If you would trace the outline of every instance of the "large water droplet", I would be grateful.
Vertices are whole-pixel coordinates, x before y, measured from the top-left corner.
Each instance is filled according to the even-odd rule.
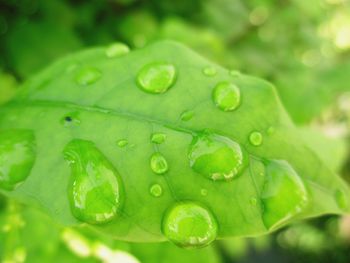
[[[109,161],[96,147],[92,142],[79,139],[74,139],[65,147],[64,152],[65,159],[69,162],[71,169],[71,180],[68,194],[72,213],[79,220],[92,224],[102,224],[110,221],[118,215],[118,212],[123,201],[123,188],[121,178],[117,171]]]
[[[166,139],[166,135],[163,133],[154,133],[153,135],[152,133],[151,139],[152,143],[158,144],[162,144],[165,140]]]
[[[163,190],[161,186],[162,185],[157,184],[153,184],[150,188],[150,192],[152,196],[156,197],[160,197],[162,195],[163,191]]]
[[[164,156],[161,154],[157,152],[157,153],[152,154],[150,161],[150,165],[153,172],[157,174],[163,174],[167,172],[168,170],[168,164]]]
[[[209,76],[215,76],[217,74],[217,70],[213,67],[207,66],[209,67],[205,67],[203,70],[204,75]]]
[[[94,83],[99,79],[101,78],[102,74],[99,70],[93,67],[84,67],[78,71],[75,77],[75,81],[80,85],[89,85]]]
[[[194,115],[194,111],[190,110],[186,110],[188,111],[185,111],[181,114],[180,119],[183,121],[188,121],[192,119]]]
[[[249,136],[249,141],[252,145],[256,146],[260,146],[263,142],[263,137],[261,133],[257,131],[252,132]]]
[[[238,87],[234,84],[229,82],[219,82],[215,87],[213,91],[213,98],[215,105],[219,108],[224,111],[232,111],[236,109],[240,104],[240,91]]]
[[[346,208],[348,205],[348,199],[347,201],[345,193],[341,190],[340,191],[339,189],[335,191],[335,197],[337,204],[340,209],[346,209]]]
[[[232,140],[226,137],[214,134],[203,133],[194,137],[190,146],[188,156],[190,161],[190,165],[196,172],[214,180],[230,179],[241,173],[241,172],[247,164],[246,154],[239,144]]]
[[[137,79],[138,86],[143,90],[147,92],[157,94],[166,92],[174,83],[176,78],[176,71],[175,66],[169,63],[156,62],[154,63],[148,64],[142,68],[138,74]]]
[[[206,246],[216,239],[218,230],[217,222],[210,210],[200,205],[193,202],[182,202],[176,204],[168,210],[163,219],[162,226],[162,231],[167,238],[178,246],[186,248],[198,248]]]
[[[31,131],[23,130],[8,130],[6,131],[1,131],[0,134],[0,188],[7,190],[12,190],[22,183],[29,175],[34,164],[36,156],[35,149],[36,148],[34,135]]]
[[[126,44],[118,42],[116,43],[114,43],[108,46],[105,51],[106,55],[108,58],[112,58],[119,57],[126,54],[130,52],[130,51],[129,47]]]
[[[268,161],[266,164],[266,173],[265,180],[261,195],[261,199],[263,207],[263,213],[262,217],[265,225],[268,229],[274,228],[284,223],[302,211],[307,204],[309,199],[307,191],[301,179],[294,169],[285,161],[278,161]]]

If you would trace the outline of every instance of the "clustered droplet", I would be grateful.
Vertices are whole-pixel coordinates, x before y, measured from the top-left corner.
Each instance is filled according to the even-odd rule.
[[[186,202],[180,202],[169,208],[163,219],[162,226],[162,231],[167,238],[178,246],[186,248],[200,248],[208,245],[217,238],[218,228],[217,222],[210,210],[199,204],[188,201]]]
[[[238,86],[230,82],[221,82],[216,85],[213,91],[213,95],[212,95],[215,105],[219,108],[224,111],[232,111],[236,109],[240,104],[241,97],[240,92]]]
[[[12,190],[19,186],[29,175],[35,162],[36,156],[36,147],[35,138],[33,132],[28,130],[19,130],[6,130],[0,132],[0,188],[7,190]]]
[[[150,188],[150,192],[152,196],[156,197],[160,197],[162,195],[163,191],[163,190],[160,184],[153,184]]]
[[[92,142],[79,139],[74,139],[68,143],[64,150],[64,156],[71,168],[71,180],[68,194],[71,210],[74,216],[81,221],[93,224],[102,224],[110,221],[117,216],[124,199],[123,194],[123,185],[119,173],[109,161],[96,147]]]
[[[163,174],[167,172],[168,170],[168,164],[165,158],[161,153],[157,152],[153,154],[152,155],[150,159],[150,165],[153,172],[157,174]]]
[[[216,75],[217,74],[217,70],[213,67],[209,66],[207,68],[206,66],[203,70],[204,75],[211,77]]]
[[[261,133],[257,131],[252,132],[249,136],[249,142],[254,146],[260,146],[263,142],[263,137]]]
[[[122,56],[130,52],[130,51],[129,47],[126,44],[118,42],[116,43],[114,43],[108,46],[105,51],[107,57],[109,58],[113,58]]]
[[[101,71],[96,68],[92,67],[84,67],[80,69],[75,76],[75,80],[77,84],[84,86],[86,86],[94,83],[101,78],[102,74]]]
[[[174,65],[169,63],[161,62],[157,62],[148,64],[142,68],[139,72],[137,76],[137,83],[140,88],[144,91],[149,93],[158,94],[164,93],[174,84],[176,77],[176,69]]]
[[[215,180],[227,180],[239,175],[243,170],[247,164],[246,154],[238,143],[226,137],[215,134],[207,133],[201,133],[194,137],[190,146],[188,155],[190,163],[190,165],[194,171],[208,178]]]
[[[181,114],[180,119],[183,121],[188,121],[192,119],[194,115],[194,111],[190,110],[186,111],[185,111]]]
[[[123,148],[127,146],[128,144],[128,140],[124,139],[121,139],[117,141],[117,145],[121,148]]]
[[[166,138],[166,134],[162,133],[153,133],[151,137],[151,142],[157,144],[162,144],[164,142]]]

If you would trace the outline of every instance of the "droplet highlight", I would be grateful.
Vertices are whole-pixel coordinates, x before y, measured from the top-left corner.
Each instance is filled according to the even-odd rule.
[[[274,160],[265,162],[266,168],[266,174],[263,188],[261,194],[261,199],[263,210],[262,218],[265,225],[268,229],[272,229],[284,223],[296,215],[303,211],[304,207],[308,204],[309,198],[307,191],[302,180],[292,166],[285,161]]]
[[[155,197],[160,197],[162,195],[163,191],[162,187],[160,186],[162,185],[157,184],[153,184],[150,188],[150,194]]]
[[[209,66],[207,68],[206,66],[203,70],[203,74],[210,77],[214,76],[218,73],[217,72],[216,68]]]
[[[175,83],[176,75],[176,69],[173,64],[160,62],[155,62],[157,63],[152,63],[145,66],[140,70],[137,76],[137,83],[140,88],[144,91],[149,93],[158,94],[164,93]]]
[[[252,132],[249,136],[249,140],[250,144],[252,144],[254,146],[260,146],[263,142],[263,136],[260,132],[256,131]]]
[[[107,57],[110,58],[114,58],[122,56],[130,52],[130,49],[126,44],[118,42],[116,43],[114,43],[108,46],[105,51]]]
[[[78,220],[92,224],[101,224],[109,222],[117,216],[123,201],[123,187],[121,178],[118,172],[109,161],[96,147],[93,142],[79,139],[74,139],[64,148],[64,156],[71,168],[71,177],[68,194],[71,210],[73,214]]]
[[[194,202],[181,202],[176,204],[167,211],[163,219],[162,226],[162,230],[164,234],[170,241],[179,246],[185,248],[200,248],[208,245],[216,239],[218,230],[217,222],[210,210]]]
[[[215,104],[218,108],[224,111],[232,111],[238,108],[240,104],[241,99],[240,90],[237,85],[234,84],[230,82],[219,82],[215,87],[212,94],[212,97]]]
[[[153,154],[152,155],[150,159],[150,165],[153,172],[157,174],[163,174],[167,172],[168,170],[168,164],[165,158],[161,153],[158,152]]]
[[[194,137],[190,145],[188,156],[191,168],[196,172],[204,176],[213,180],[226,180],[231,179],[239,175],[247,165],[247,157],[245,152],[238,143],[226,137],[215,134],[205,133],[201,133]]]
[[[166,134],[162,133],[153,133],[151,137],[151,142],[157,144],[162,144],[164,142],[166,138]]]
[[[89,85],[94,83],[101,78],[102,74],[97,68],[91,67],[85,67],[81,69],[80,69],[76,75],[75,78],[76,83],[83,86]]]
[[[0,188],[7,190],[12,190],[19,186],[28,177],[35,162],[36,156],[36,149],[35,138],[33,132],[26,130],[7,130],[5,131],[0,131]]]

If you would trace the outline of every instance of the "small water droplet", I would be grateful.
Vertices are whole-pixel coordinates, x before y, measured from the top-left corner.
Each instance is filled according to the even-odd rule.
[[[168,164],[164,156],[161,154],[157,152],[157,153],[152,154],[150,161],[150,165],[153,172],[157,174],[163,174],[167,172],[168,170]]]
[[[165,141],[166,137],[167,136],[163,133],[156,133],[152,134],[151,138],[151,142],[157,144],[161,144]]]
[[[190,165],[194,171],[214,180],[228,180],[240,174],[247,164],[246,154],[238,143],[226,137],[214,134],[206,133],[201,133],[194,137],[191,144],[190,143],[188,158],[189,156]]]
[[[121,139],[117,141],[117,145],[121,148],[122,148],[128,145],[128,141],[125,139]]]
[[[241,97],[239,88],[234,84],[229,82],[219,82],[215,87],[212,95],[215,105],[219,108],[224,111],[232,111],[236,109],[240,104],[240,97]]]
[[[163,190],[161,186],[162,185],[157,184],[153,184],[150,188],[150,192],[152,196],[156,197],[160,197],[162,195],[163,191]]]
[[[194,115],[194,111],[190,110],[183,112],[180,117],[181,120],[184,121],[188,121],[192,119]]]
[[[148,64],[142,68],[139,72],[137,76],[137,82],[139,87],[143,90],[150,93],[157,94],[163,93],[167,91],[174,83],[176,78],[176,71],[175,66],[169,63],[156,62],[157,63]]]
[[[257,198],[255,197],[251,197],[250,200],[250,204],[254,206],[256,206],[258,202]]]
[[[240,71],[236,70],[230,70],[229,74],[234,77],[240,77],[242,73]]]
[[[348,205],[348,199],[347,201],[345,193],[343,191],[338,189],[338,190],[335,191],[335,197],[337,204],[340,209],[346,209]]]
[[[269,135],[271,135],[275,133],[275,127],[272,126],[268,128],[267,133]]]
[[[83,86],[89,85],[94,83],[101,78],[102,74],[99,70],[93,67],[84,67],[80,69],[76,75],[75,78],[76,83]]]
[[[130,52],[130,49],[126,44],[118,42],[116,43],[114,43],[108,46],[105,51],[107,57],[109,58],[113,58],[122,56]]]
[[[74,139],[64,148],[64,156],[71,168],[71,179],[68,194],[72,213],[78,220],[92,224],[102,224],[110,221],[116,217],[123,201],[123,188],[121,178],[117,171],[109,161],[96,147],[92,142],[79,139]]]
[[[203,70],[204,75],[209,76],[215,76],[217,74],[217,70],[213,67],[209,66],[207,68],[206,66]]]
[[[207,196],[208,192],[208,190],[203,188],[201,190],[201,195],[203,196]]]
[[[265,225],[269,230],[284,223],[296,215],[303,211],[309,200],[307,191],[302,180],[294,169],[285,161],[279,161],[275,160],[266,162],[266,175],[264,184],[261,195],[261,199],[263,208],[263,213],[262,217]]]
[[[165,236],[176,245],[185,248],[200,248],[208,245],[216,239],[218,230],[217,222],[210,210],[196,203],[187,201],[189,202],[181,202],[176,204],[167,211],[163,219],[162,226],[162,230]]]
[[[249,142],[254,146],[260,146],[263,142],[263,137],[261,133],[257,131],[252,132],[249,136]]]
[[[34,164],[36,157],[36,150],[35,139],[34,135],[31,131],[23,130],[7,130],[0,132],[0,188],[7,190],[13,190],[23,182],[29,175]]]

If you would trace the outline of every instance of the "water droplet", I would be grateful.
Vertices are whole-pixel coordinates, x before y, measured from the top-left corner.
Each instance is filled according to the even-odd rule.
[[[162,226],[162,231],[167,238],[178,246],[186,248],[200,248],[208,245],[216,239],[218,230],[217,222],[210,210],[200,205],[193,202],[182,202],[176,204],[168,210],[163,219]]]
[[[83,86],[92,84],[96,82],[97,80],[101,78],[102,74],[99,70],[93,67],[85,67],[81,69],[80,69],[76,75],[75,78],[76,83]]]
[[[226,137],[214,134],[202,133],[193,138],[192,142],[189,148],[189,152],[188,156],[190,161],[190,165],[194,171],[214,180],[230,179],[240,174],[241,172],[247,164],[246,154],[238,143]]]
[[[158,153],[155,153],[151,156],[150,163],[152,171],[157,174],[163,174],[167,172],[168,170],[168,164],[164,156],[161,154],[157,152]]]
[[[201,190],[201,195],[203,196],[207,196],[208,192],[208,190],[203,188]]]
[[[294,169],[285,161],[279,161],[275,160],[266,162],[266,175],[264,184],[261,195],[261,199],[263,207],[263,213],[262,217],[265,225],[269,230],[284,223],[294,216],[300,213],[307,204],[309,200],[307,191],[301,179]]]
[[[156,197],[160,197],[162,195],[163,191],[163,190],[161,186],[162,185],[157,184],[153,184],[150,188],[150,192],[152,196]]]
[[[254,206],[256,206],[258,202],[257,198],[255,197],[251,197],[250,200],[250,204]]]
[[[64,158],[68,161],[71,168],[71,179],[68,192],[71,209],[74,216],[81,221],[93,224],[102,224],[110,221],[118,215],[118,212],[123,201],[123,190],[121,178],[117,171],[109,161],[96,147],[93,142],[79,139],[74,139],[64,148]]]
[[[213,67],[209,66],[210,67],[205,67],[203,70],[204,75],[209,76],[215,76],[217,74],[217,70]]]
[[[109,58],[113,58],[122,56],[130,52],[130,51],[129,47],[126,44],[118,42],[116,43],[114,43],[108,46],[105,51],[107,57]]]
[[[140,88],[145,91],[151,93],[158,94],[166,92],[174,83],[176,78],[176,70],[173,64],[167,63],[155,62],[157,63],[152,63],[147,65],[142,68],[138,74],[137,78],[137,82]]]
[[[256,146],[260,146],[263,142],[263,137],[261,133],[257,131],[252,132],[249,136],[249,141],[252,145]]]
[[[6,131],[1,131],[0,134],[0,188],[7,190],[12,190],[21,184],[29,175],[34,164],[36,156],[35,151],[35,139],[34,135],[31,131],[23,130],[8,130]]]
[[[122,148],[128,145],[128,141],[125,139],[121,139],[117,141],[117,145],[121,148]]]
[[[240,77],[241,76],[241,72],[237,70],[232,70],[228,73],[232,76],[235,77]]]
[[[272,126],[267,129],[267,134],[270,135],[274,134],[275,132],[275,128]]]
[[[224,111],[232,111],[236,109],[240,104],[240,91],[238,87],[234,84],[229,82],[219,82],[215,87],[213,91],[213,98],[215,105],[219,108]]]
[[[192,119],[194,115],[194,111],[190,110],[188,111],[186,111],[181,114],[180,119],[183,121],[188,121]]]
[[[154,133],[153,135],[152,133],[151,139],[152,143],[158,144],[162,144],[165,140],[166,139],[166,135],[163,133]]]
[[[340,209],[346,209],[348,205],[348,201],[347,201],[345,193],[343,191],[338,189],[338,190],[335,191],[335,197],[337,204]]]

